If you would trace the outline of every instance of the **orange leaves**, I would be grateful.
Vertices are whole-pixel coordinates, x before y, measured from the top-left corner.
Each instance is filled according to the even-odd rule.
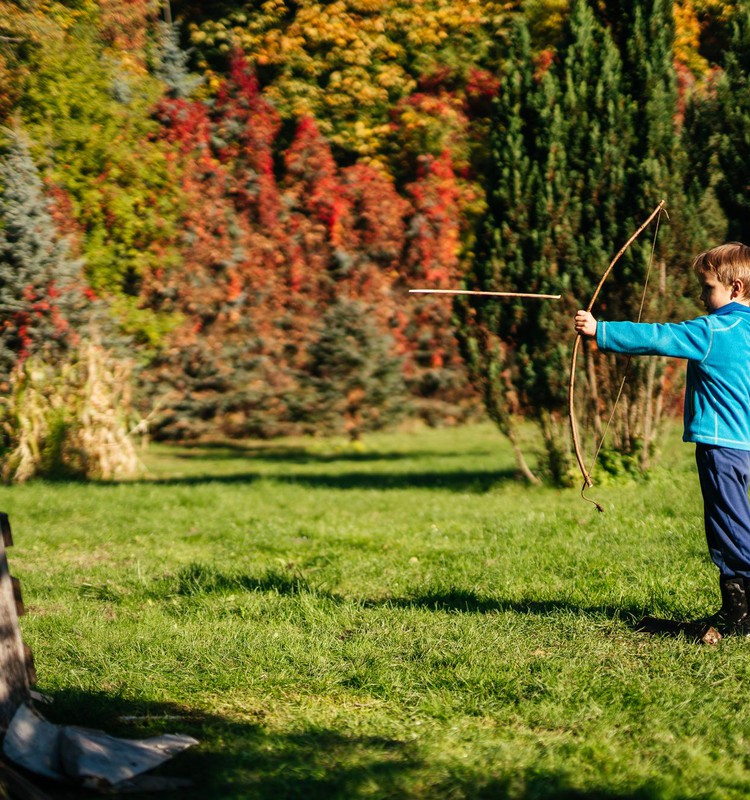
[[[293,202],[295,208],[306,209],[313,218],[323,223],[326,227],[331,244],[335,247],[342,246],[344,219],[348,211],[348,205],[342,196],[342,190],[338,178],[338,170],[328,145],[319,133],[316,123],[311,117],[304,117],[298,124],[295,137],[284,156],[286,171],[287,195]]]
[[[154,6],[147,0],[99,0],[100,16],[99,32],[102,40],[110,46],[119,51],[131,53],[135,51],[142,51],[146,43],[148,22],[154,17]]]

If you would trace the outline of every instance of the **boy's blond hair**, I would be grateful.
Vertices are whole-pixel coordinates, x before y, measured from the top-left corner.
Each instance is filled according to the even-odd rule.
[[[736,280],[742,280],[744,285],[743,299],[750,297],[750,247],[738,242],[731,242],[710,249],[698,255],[693,262],[693,270],[699,277],[704,274],[714,275],[725,286],[729,286]]]

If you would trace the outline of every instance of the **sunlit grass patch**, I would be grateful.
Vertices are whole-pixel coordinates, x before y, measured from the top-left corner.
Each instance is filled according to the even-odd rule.
[[[149,456],[150,479],[116,485],[39,483],[0,489],[0,507],[11,515],[17,545],[9,552],[12,571],[21,578],[29,613],[22,621],[24,637],[35,653],[41,689],[55,698],[48,717],[134,737],[171,731],[191,733],[202,743],[162,769],[194,778],[196,789],[184,797],[639,797],[744,797],[750,789],[750,722],[743,710],[750,666],[746,641],[726,640],[713,648],[633,632],[643,613],[686,619],[710,612],[718,599],[715,571],[705,552],[697,485],[689,446],[669,448],[667,461],[649,479],[594,488],[607,511],[601,516],[572,490],[525,486],[514,479],[511,453],[490,425],[466,429],[373,435],[366,453],[341,453],[304,440],[192,448],[156,447]]]

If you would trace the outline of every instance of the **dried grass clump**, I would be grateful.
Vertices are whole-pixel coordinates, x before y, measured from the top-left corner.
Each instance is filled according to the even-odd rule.
[[[52,364],[32,358],[24,362],[13,375],[8,397],[0,400],[0,447],[0,478],[7,483],[21,483],[33,477],[63,477],[107,480],[131,478],[140,473],[140,463],[129,431],[133,420],[131,389],[132,364],[116,357],[96,341],[84,341],[68,361]]]

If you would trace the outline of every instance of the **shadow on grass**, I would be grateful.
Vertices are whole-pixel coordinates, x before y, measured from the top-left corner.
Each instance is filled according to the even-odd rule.
[[[128,795],[135,800],[158,797],[192,800],[238,800],[251,797],[257,800],[381,798],[471,798],[475,800],[504,800],[509,797],[547,800],[657,800],[665,795],[661,787],[650,782],[627,792],[613,792],[604,787],[585,790],[573,788],[567,775],[525,766],[516,770],[506,767],[502,776],[487,776],[486,764],[451,766],[444,754],[434,762],[435,772],[418,742],[388,736],[356,735],[329,728],[314,727],[292,732],[275,731],[263,723],[263,711],[257,712],[258,720],[242,722],[168,703],[136,702],[109,695],[69,689],[53,692],[54,704],[43,709],[50,722],[97,728],[124,738],[144,738],[172,732],[191,735],[200,742],[149,774],[192,780],[192,788],[156,794],[136,793]],[[34,778],[54,800],[75,800],[95,794]]]
[[[208,442],[199,444],[183,445],[173,445],[170,449],[170,457],[188,460],[235,460],[241,458],[248,458],[272,462],[287,462],[292,464],[329,463],[347,462],[362,463],[414,460],[426,458],[447,458],[466,457],[466,452],[428,451],[424,450],[402,451],[370,451],[359,452],[343,448],[339,451],[317,453],[305,447],[277,445],[246,445],[229,442]],[[471,456],[493,456],[492,451],[471,451]]]
[[[353,797],[365,793],[363,787],[375,784],[384,788],[390,796],[399,796],[397,788],[404,774],[421,767],[413,744],[389,737],[349,735],[332,729],[317,727],[286,733],[269,730],[262,722],[263,712],[258,713],[259,721],[241,722],[167,703],[134,702],[101,693],[92,693],[71,689],[51,693],[55,703],[40,710],[53,723],[79,725],[103,730],[112,735],[127,738],[145,738],[166,733],[179,733],[193,736],[201,744],[182,753],[149,774],[188,779],[194,783],[190,789],[157,793],[128,793],[131,798],[172,797],[219,800],[223,798],[310,798]],[[67,787],[35,777],[35,781],[57,800],[71,800],[94,795],[73,787]]]
[[[523,780],[524,790],[518,789],[519,777],[511,777],[487,782],[480,779],[474,782],[462,781],[460,795],[456,795],[456,787],[446,786],[444,792],[439,789],[435,790],[433,796],[438,798],[459,796],[473,800],[505,800],[510,797],[538,800],[660,800],[665,797],[665,791],[655,783],[650,783],[627,792],[616,792],[601,788],[583,790],[571,787],[569,779],[565,776],[539,770]],[[686,800],[669,793],[673,800]]]
[[[641,606],[617,606],[609,605],[583,606],[563,600],[537,600],[531,599],[509,600],[481,596],[474,592],[457,587],[416,593],[398,597],[393,596],[374,599],[347,597],[318,588],[309,582],[303,572],[271,569],[257,575],[221,573],[209,565],[194,563],[182,569],[176,576],[165,579],[163,587],[169,594],[174,593],[184,596],[193,596],[243,591],[252,592],[267,592],[290,597],[306,594],[338,604],[350,604],[368,609],[424,609],[430,611],[476,614],[511,613],[544,617],[560,614],[595,616],[621,620],[636,628],[636,621],[643,618],[646,610]]]
[[[419,608],[437,611],[481,614],[510,612],[523,615],[550,616],[561,613],[591,616],[600,616],[632,622],[644,615],[643,608],[635,606],[614,606],[608,605],[584,606],[561,600],[548,600],[542,601],[530,599],[506,600],[482,597],[473,592],[456,588],[444,591],[427,592],[412,596],[388,598],[364,601],[364,605],[368,607]]]
[[[272,592],[280,595],[293,596],[305,593],[323,596],[314,589],[303,575],[297,572],[270,569],[258,576],[246,575],[228,575],[203,564],[193,563],[182,569],[174,580],[176,593],[183,596],[239,591],[256,592]]]
[[[276,475],[273,480],[315,488],[354,489],[410,489],[414,488],[443,489],[456,492],[484,493],[502,483],[516,480],[516,472],[512,470],[485,471],[408,472],[395,474],[350,472],[339,475]]]
[[[212,475],[208,474],[165,478],[145,479],[124,483],[174,486],[213,484],[250,484],[260,479],[315,489],[328,489],[351,490],[355,489],[380,490],[436,489],[460,493],[485,493],[504,483],[518,481],[515,470],[498,470],[494,471],[468,471],[381,473],[349,472],[338,475],[315,475],[280,473],[245,472],[226,475]],[[110,482],[99,486],[117,486],[119,482]]]

